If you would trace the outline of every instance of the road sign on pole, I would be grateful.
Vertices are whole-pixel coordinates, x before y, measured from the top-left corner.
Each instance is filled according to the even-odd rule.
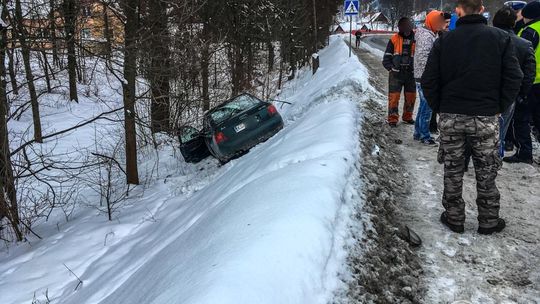
[[[359,9],[360,5],[359,0],[345,0],[344,3],[344,12],[345,16],[355,16],[359,14]]]
[[[344,3],[344,14],[345,16],[349,16],[350,27],[349,34],[349,57],[351,57],[352,53],[352,16],[359,16],[360,6],[359,0],[345,0]]]

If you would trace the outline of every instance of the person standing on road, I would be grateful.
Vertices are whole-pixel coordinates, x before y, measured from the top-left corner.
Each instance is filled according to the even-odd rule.
[[[402,119],[406,124],[414,124],[413,114],[416,98],[416,86],[413,73],[414,67],[413,61],[415,50],[415,42],[412,21],[408,18],[404,17],[399,20],[398,25],[399,32],[393,35],[388,43],[383,59],[383,65],[389,72],[388,118],[388,124],[392,127],[396,127],[399,120],[399,104],[401,97],[401,91],[404,90],[405,100]]]
[[[532,119],[536,128],[540,129],[540,49],[539,45],[540,39],[540,2],[535,1],[528,4],[522,9],[522,15],[526,26],[520,31],[519,36],[531,42],[532,46],[535,50],[536,64],[536,73],[534,83],[526,99],[522,102],[517,104],[514,115],[513,126],[514,137],[517,148],[517,152],[512,156],[504,158],[504,161],[510,163],[524,163],[533,164],[532,149],[531,129],[530,124]]]
[[[414,56],[414,75],[416,82],[418,92],[420,99],[420,103],[416,118],[414,135],[413,136],[415,140],[417,140],[426,145],[436,145],[436,143],[430,132],[430,124],[432,116],[432,111],[424,97],[420,81],[426,65],[429,54],[434,43],[438,36],[438,33],[444,29],[445,23],[444,14],[440,11],[435,10],[427,14],[424,26],[418,28],[415,33],[416,49]]]
[[[527,1],[506,1],[503,5],[512,8],[517,14],[517,19],[516,23],[513,28],[515,34],[519,34],[520,30],[524,28],[525,24],[521,12],[523,8],[527,5]]]
[[[523,77],[512,41],[507,32],[487,26],[487,19],[481,15],[484,9],[482,0],[457,0],[456,14],[460,17],[456,24],[456,29],[444,35],[435,42],[429,57],[421,82],[425,97],[433,110],[439,113],[440,146],[437,160],[444,165],[444,190],[442,202],[445,209],[440,218],[441,222],[453,232],[464,233],[465,203],[462,195],[465,166],[465,148],[467,140],[471,144],[474,165],[476,173],[479,234],[489,234],[502,231],[506,225],[505,221],[499,217],[500,195],[496,185],[497,174],[502,164],[499,152],[499,128],[498,115],[506,110],[517,98]]]
[[[514,113],[516,102],[520,108],[526,99],[535,79],[536,73],[536,61],[533,48],[531,42],[517,36],[513,31],[517,18],[517,14],[515,10],[508,6],[503,6],[495,15],[493,21],[494,26],[508,32],[516,48],[517,58],[524,76],[519,94],[517,100],[502,114],[501,137],[501,142],[504,143],[504,148],[510,150],[511,146],[513,146],[514,138],[514,132],[513,128],[508,132]],[[501,155],[504,155],[504,150],[503,148]]]
[[[357,30],[355,33],[355,36],[356,48],[359,48],[360,46],[362,34],[361,30]]]
[[[439,31],[439,37],[440,37],[445,33],[449,31],[450,31],[450,27],[452,22],[453,15],[447,12],[444,13],[445,25],[442,31]],[[438,133],[438,122],[437,124],[438,117],[437,113],[432,113],[432,117],[430,123],[430,132],[433,133]]]

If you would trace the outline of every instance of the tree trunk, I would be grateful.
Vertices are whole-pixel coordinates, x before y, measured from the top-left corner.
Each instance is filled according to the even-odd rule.
[[[170,42],[167,18],[167,2],[163,0],[149,0],[149,19],[151,23],[150,30],[150,43],[152,47],[150,49],[151,65],[149,70],[149,74],[152,97],[151,112],[151,125],[153,133],[165,131],[169,131],[170,127],[170,81],[171,73],[170,50],[169,52]]]
[[[273,71],[274,70],[275,54],[274,47],[271,38],[269,38],[266,43],[267,44],[268,54],[268,62],[267,60],[268,71],[269,73]]]
[[[8,55],[8,66],[10,78],[10,80],[12,88],[12,92],[15,96],[19,94],[18,89],[18,84],[17,82],[15,70],[14,55],[15,50],[7,48],[6,51]]]
[[[23,235],[19,227],[20,223],[19,214],[16,191],[10,154],[8,135],[8,130],[6,117],[7,113],[7,86],[5,78],[6,74],[5,64],[7,44],[7,28],[0,27],[1,31],[0,52],[0,188],[2,192],[0,195],[0,219],[6,216],[10,223],[16,238],[19,242],[23,240]],[[1,19],[6,20],[7,11],[5,8],[5,2],[4,0]]]
[[[49,65],[47,55],[44,48],[41,49],[42,59],[43,57],[42,61],[43,69],[46,82],[47,90],[48,93],[51,93],[52,91],[50,79],[49,70]]]
[[[244,72],[244,56],[242,51],[241,46],[233,45],[232,56],[233,63],[232,66],[232,95],[235,96],[239,94],[243,90],[244,78],[245,77]]]
[[[56,10],[56,5],[55,0],[49,0],[50,9],[49,14],[50,30],[52,49],[52,53],[53,65],[60,66],[60,62],[58,54],[58,48],[56,32],[57,28],[55,12]]]
[[[112,34],[111,34],[109,18],[108,11],[108,4],[104,2],[102,3],[103,7],[103,11],[104,31],[104,36],[106,40],[105,49],[107,56],[110,56],[112,52]]]
[[[78,102],[77,85],[77,73],[76,50],[76,39],[75,35],[77,18],[79,9],[78,2],[77,0],[64,0],[63,5],[63,11],[65,23],[64,27],[65,29],[65,41],[67,46],[68,60],[69,89],[70,100],[73,101]]]
[[[42,134],[40,117],[38,99],[36,91],[34,82],[34,78],[31,67],[30,50],[28,44],[27,44],[25,28],[23,22],[23,17],[21,4],[21,0],[15,0],[15,13],[17,30],[15,31],[20,44],[28,87],[30,98],[33,117],[34,133],[34,138],[37,143],[42,143]]]
[[[313,14],[313,33],[314,37],[313,38],[313,53],[316,53],[318,50],[318,46],[317,19],[317,13],[316,0],[312,0]]]
[[[209,34],[208,23],[205,22],[203,26],[203,40],[202,38],[203,43],[201,53],[201,69],[202,87],[202,91],[203,111],[208,111],[210,108],[209,85],[209,71],[210,57],[209,46],[210,42],[208,38]]]
[[[250,86],[253,80],[254,60],[254,54],[253,45],[251,41],[247,41],[245,45],[247,57],[247,70],[246,77],[243,83],[243,88],[241,89],[244,89]]]
[[[138,0],[123,0],[124,12],[126,18],[124,40],[125,38],[124,55],[124,72],[123,93],[124,111],[125,119],[126,165],[127,183],[138,185],[139,181],[137,163],[136,131],[135,112],[136,93],[137,55],[137,41],[139,24],[138,19],[137,9],[139,2]]]

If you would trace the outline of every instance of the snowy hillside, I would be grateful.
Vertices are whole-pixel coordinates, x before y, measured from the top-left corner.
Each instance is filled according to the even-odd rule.
[[[47,298],[56,303],[326,303],[340,283],[336,273],[345,271],[345,244],[349,241],[348,228],[352,204],[349,184],[357,177],[355,170],[359,155],[359,131],[361,114],[357,106],[365,97],[362,93],[370,89],[365,69],[355,57],[349,59],[346,44],[338,37],[332,37],[331,45],[321,52],[321,67],[314,77],[307,68],[279,94],[277,99],[292,102],[281,109],[286,125],[284,130],[246,155],[219,168],[216,160],[208,159],[197,165],[187,165],[171,146],[162,145],[157,156],[161,172],[148,189],[135,191],[125,205],[120,208],[116,219],[111,222],[93,209],[79,212],[67,224],[59,214],[33,228],[43,239],[31,237],[29,242],[4,250],[0,256],[0,293],[3,303],[30,303],[34,298],[44,303]],[[83,101],[54,116],[54,120],[67,121],[83,112],[92,111],[88,102]],[[101,136],[93,128],[82,128],[70,136],[78,138]],[[58,145],[68,145],[69,138],[61,138]]]

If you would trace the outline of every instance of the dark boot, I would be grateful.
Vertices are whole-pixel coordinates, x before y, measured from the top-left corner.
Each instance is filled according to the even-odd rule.
[[[533,160],[531,159],[522,159],[517,156],[518,155],[514,155],[512,156],[503,158],[503,161],[509,163],[521,163],[532,164],[533,162]]]
[[[411,120],[413,119],[410,120],[406,120],[402,121],[406,124],[413,125],[415,124],[415,120]]]
[[[442,223],[446,226],[452,231],[456,233],[463,233],[464,231],[464,225],[455,225],[448,222],[448,217],[446,212],[443,212],[441,215],[440,219]]]
[[[504,219],[498,219],[498,223],[495,227],[487,228],[479,227],[478,229],[478,233],[484,235],[490,235],[496,232],[501,232],[506,226]]]

